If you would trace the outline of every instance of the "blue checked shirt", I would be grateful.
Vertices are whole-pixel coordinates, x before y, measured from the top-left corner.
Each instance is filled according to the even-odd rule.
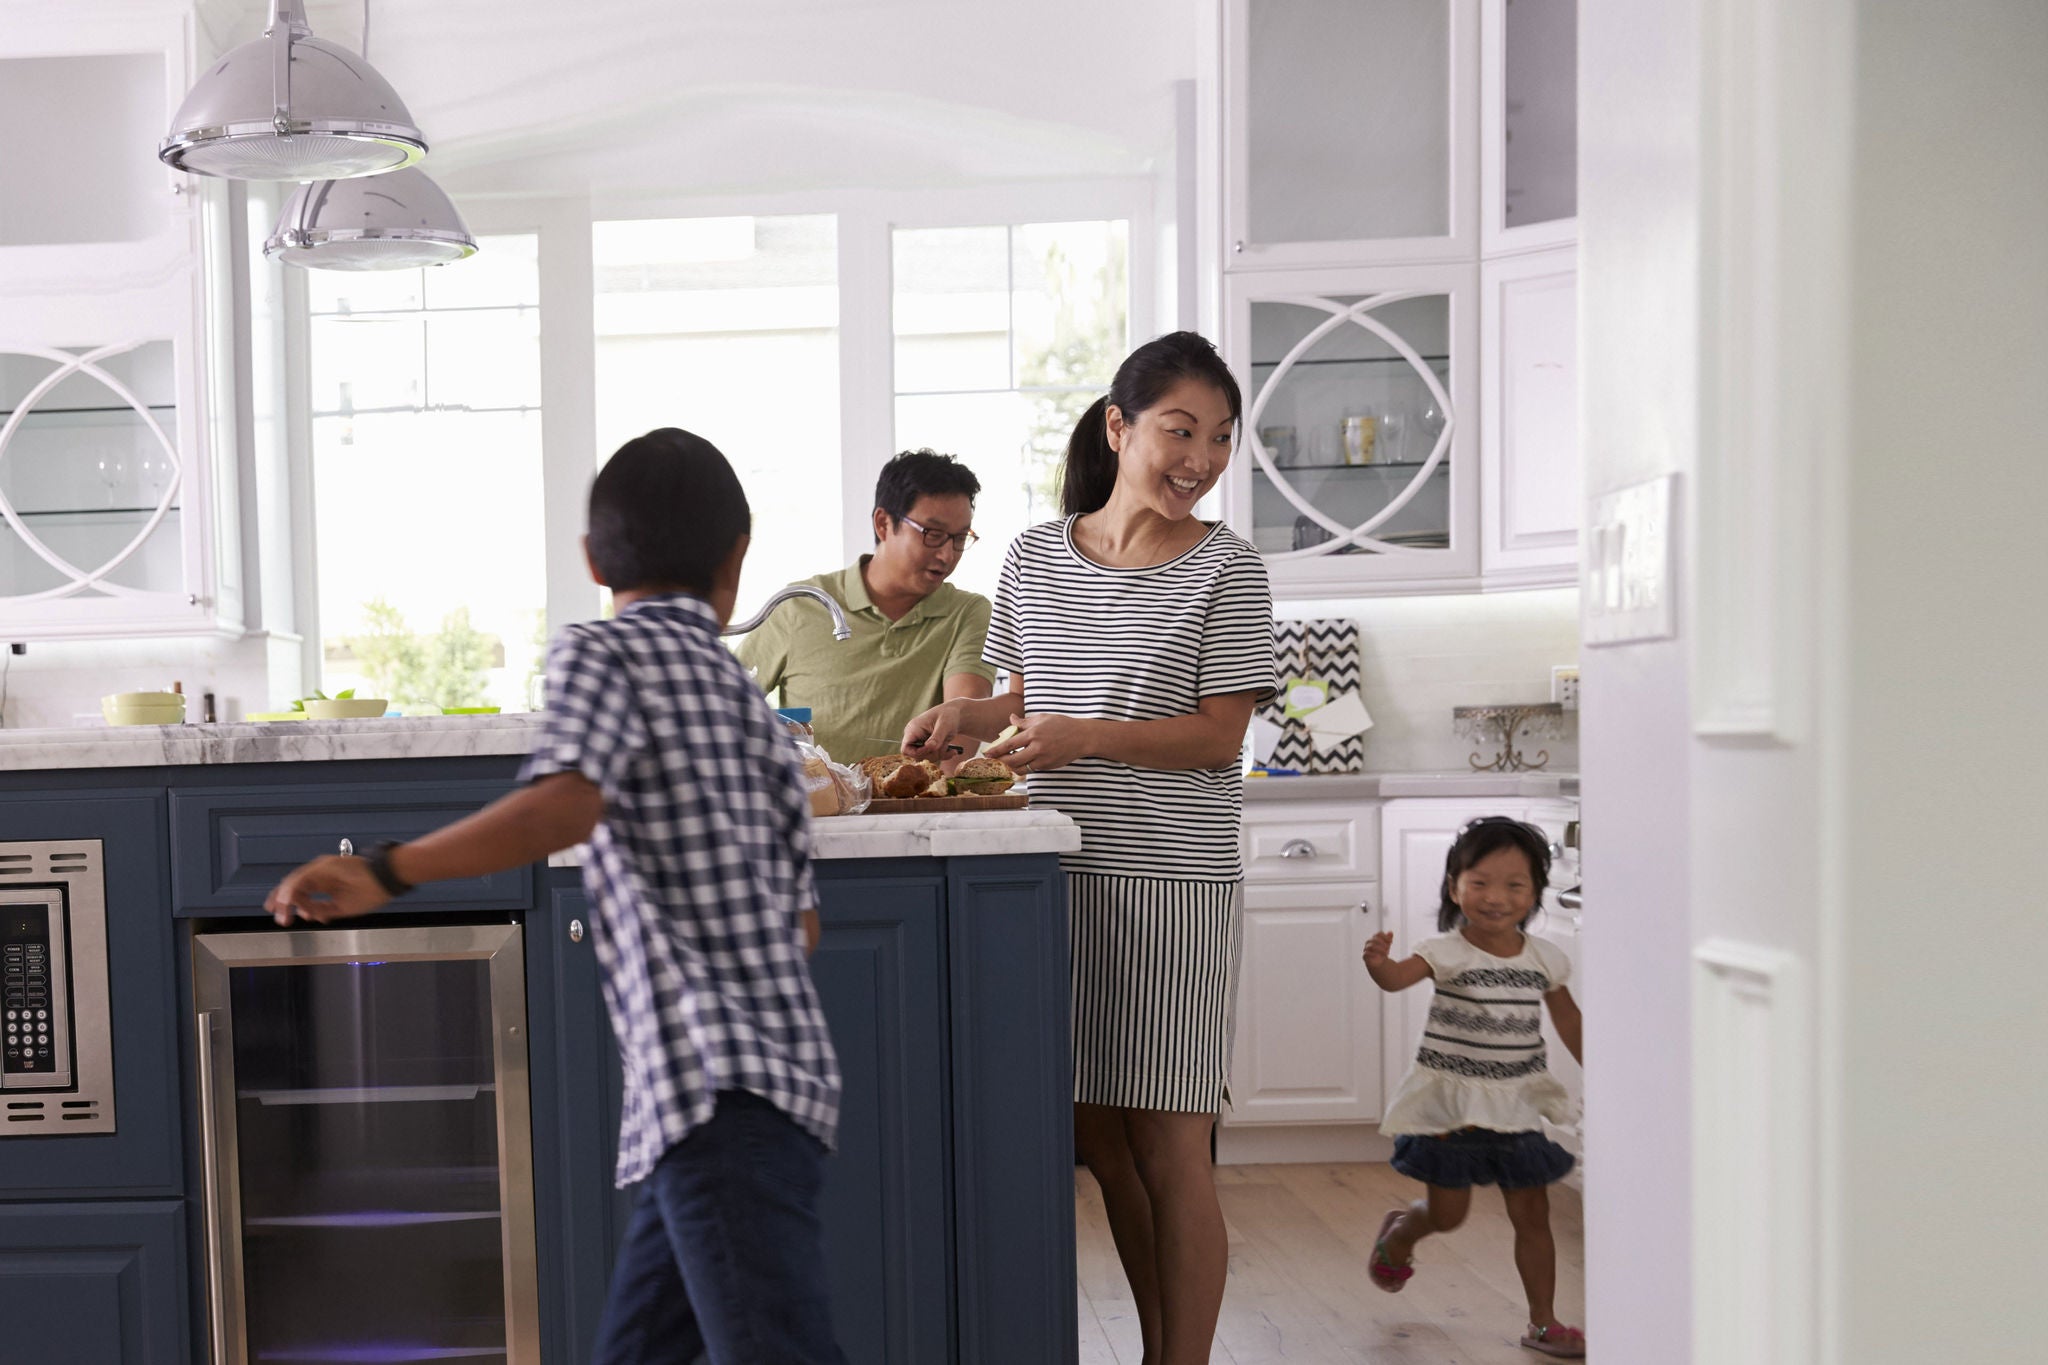
[[[828,1147],[834,1140],[841,1084],[836,1059],[807,965],[800,915],[818,904],[810,864],[809,805],[795,749],[782,723],[745,670],[721,641],[715,613],[699,598],[677,593],[635,602],[612,620],[570,625],[550,647],[544,736],[523,770],[528,780],[557,772],[578,772],[602,790],[606,813],[592,836],[583,872],[599,925],[596,940],[607,1008],[619,1043],[625,1080],[616,1180],[621,1187],[645,1177],[667,1149],[712,1116],[718,1090],[747,1090],[772,1102]]]

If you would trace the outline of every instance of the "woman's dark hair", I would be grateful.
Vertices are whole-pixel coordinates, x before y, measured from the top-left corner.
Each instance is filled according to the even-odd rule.
[[[1159,337],[1135,349],[1118,368],[1107,395],[1088,407],[1070,437],[1060,476],[1062,515],[1071,516],[1095,511],[1107,504],[1116,479],[1119,458],[1108,442],[1106,408],[1114,404],[1127,424],[1157,404],[1170,388],[1189,378],[1212,386],[1226,398],[1233,421],[1242,416],[1242,397],[1239,385],[1211,342],[1193,331],[1179,331]]]
[[[705,439],[677,428],[661,428],[627,442],[601,467],[590,488],[587,516],[588,551],[597,572],[614,592],[648,589],[683,589],[702,594],[710,591],[717,571],[741,536],[750,533],[751,511],[738,477],[720,451]]]
[[[875,493],[875,507],[887,513],[892,525],[898,524],[921,497],[964,495],[972,502],[978,496],[981,486],[978,479],[969,468],[950,455],[924,448],[900,453],[886,463],[879,476]]]
[[[1470,822],[1448,852],[1444,882],[1440,886],[1439,932],[1451,932],[1462,922],[1462,913],[1450,895],[1458,876],[1501,849],[1513,848],[1521,850],[1528,860],[1536,905],[1522,922],[1524,927],[1540,908],[1542,895],[1547,887],[1550,864],[1549,839],[1532,825],[1508,817],[1490,816]]]

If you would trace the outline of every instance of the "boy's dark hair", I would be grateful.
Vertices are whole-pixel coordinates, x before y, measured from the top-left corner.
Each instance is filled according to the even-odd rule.
[[[1444,882],[1440,886],[1439,932],[1456,930],[1463,916],[1450,894],[1458,876],[1492,854],[1506,848],[1517,848],[1527,856],[1536,904],[1522,922],[1523,927],[1541,910],[1541,898],[1547,886],[1550,862],[1549,839],[1533,825],[1507,817],[1483,817],[1468,824],[1448,852]]]
[[[1087,409],[1071,434],[1060,473],[1060,496],[1063,516],[1085,514],[1105,507],[1115,484],[1119,458],[1108,442],[1106,408],[1114,404],[1127,424],[1152,407],[1178,382],[1190,378],[1213,386],[1227,401],[1233,420],[1242,417],[1242,396],[1239,384],[1210,341],[1192,331],[1180,331],[1158,337],[1134,350],[1118,368],[1108,394]]]
[[[735,472],[719,450],[703,438],[676,428],[660,428],[627,442],[601,467],[590,488],[587,516],[588,551],[597,572],[614,592],[648,589],[682,589],[701,594],[710,592],[717,571],[741,536],[750,533],[751,515],[746,495]]]
[[[973,472],[953,456],[936,452],[928,448],[900,452],[886,463],[879,476],[875,492],[874,506],[888,514],[892,525],[899,524],[920,497],[963,495],[973,502],[982,487]]]

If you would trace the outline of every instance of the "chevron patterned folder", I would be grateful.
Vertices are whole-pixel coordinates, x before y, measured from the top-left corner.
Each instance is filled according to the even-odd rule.
[[[1299,676],[1328,682],[1332,696],[1360,687],[1360,634],[1356,622],[1349,620],[1276,621],[1273,633],[1279,677]],[[1302,721],[1286,719],[1284,705],[1276,700],[1259,708],[1258,715],[1283,727],[1284,734],[1266,766],[1319,774],[1364,772],[1364,736],[1348,738],[1328,752],[1317,752]]]

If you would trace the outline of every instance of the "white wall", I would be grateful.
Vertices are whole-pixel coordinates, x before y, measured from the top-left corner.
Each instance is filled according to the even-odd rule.
[[[2048,998],[2033,948],[2042,930],[2043,777],[2048,763],[2040,712],[2048,666],[2041,511],[2048,506],[2048,387],[2041,374],[2048,347],[2048,8],[2035,0],[1987,0],[1968,7],[1902,2],[1858,6],[1851,449],[1844,788],[1841,995],[1845,1101],[1839,1150],[1827,1155],[1841,1169],[1839,1362],[1909,1360],[1900,1322],[1938,1323],[1941,1359],[2007,1363],[2043,1358],[2041,1289],[2048,1276],[2048,1170],[2030,1151],[2048,1119],[2038,1046],[2048,1027]],[[1934,417],[1936,448],[1967,454],[1963,466],[1929,478],[1927,434],[1889,423],[1903,403]]]
[[[1599,1360],[1681,1365],[1690,1359],[1690,1030],[1691,864],[1689,659],[1682,640],[1586,650],[1581,660],[1586,994],[1602,1005],[1588,1020],[1586,1085],[1589,1131],[1586,1219],[1589,1328]],[[1589,498],[1666,473],[1693,470],[1697,357],[1698,5],[1695,0],[1582,0],[1580,11],[1580,179],[1582,422],[1586,490]]]
[[[1358,622],[1361,635],[1361,696],[1375,723],[1363,738],[1367,766],[1374,772],[1467,771],[1474,745],[1453,733],[1452,707],[1547,700],[1551,667],[1579,661],[1578,589],[1527,592],[1280,602],[1275,607],[1279,619],[1348,619]],[[1548,747],[1551,771],[1574,772],[1579,768],[1578,721],[1572,716],[1564,739],[1525,744],[1528,754]]]

